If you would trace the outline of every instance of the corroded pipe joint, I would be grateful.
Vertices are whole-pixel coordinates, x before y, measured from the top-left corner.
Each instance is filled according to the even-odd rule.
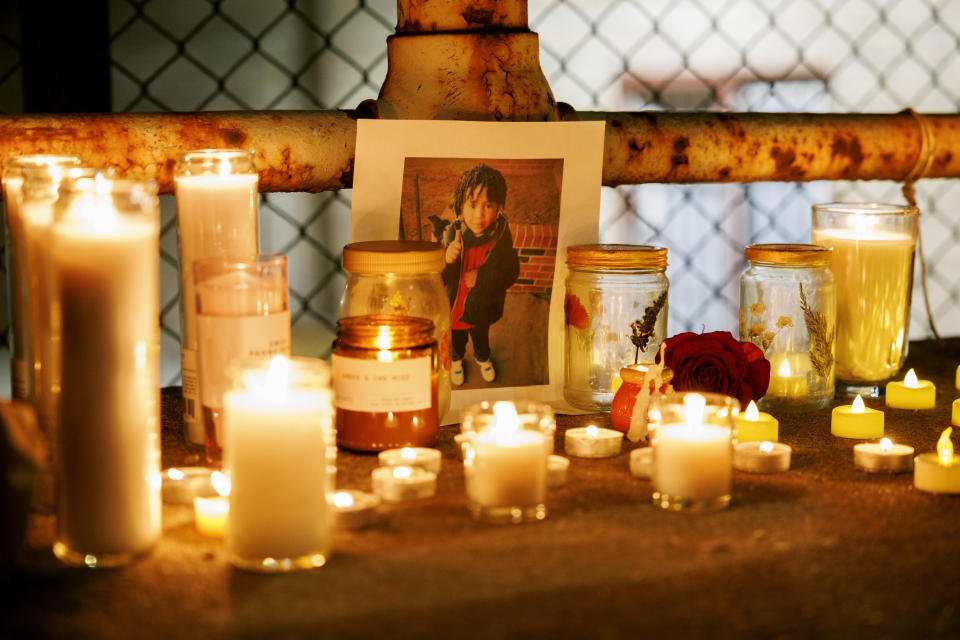
[[[397,22],[396,33],[419,33],[433,31],[450,31],[508,29],[528,29],[527,1],[514,0],[397,0]]]

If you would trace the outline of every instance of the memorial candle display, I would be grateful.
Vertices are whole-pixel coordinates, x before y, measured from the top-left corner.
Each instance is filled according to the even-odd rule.
[[[892,408],[907,409],[931,409],[935,408],[936,392],[935,384],[928,380],[918,380],[915,371],[911,368],[907,373],[903,382],[892,381],[887,384],[885,397],[886,405]]]
[[[469,507],[475,518],[486,521],[515,523],[540,520],[546,517],[547,457],[544,442],[545,437],[540,412],[520,410],[511,402],[502,401],[492,404],[483,402],[463,410],[463,429],[467,436],[464,454],[464,469]]]
[[[64,180],[50,233],[52,323],[54,344],[59,344],[60,424],[55,457],[58,472],[59,498],[55,554],[66,563],[90,566],[109,566],[123,563],[151,549],[161,534],[161,496],[158,362],[159,340],[159,206],[153,184],[99,177]]]
[[[948,427],[942,433],[937,444],[937,452],[918,455],[914,462],[914,486],[921,490],[934,493],[960,494],[960,460],[954,454],[954,450],[950,437],[953,427]]]
[[[843,405],[833,408],[831,416],[831,432],[834,436],[857,439],[871,439],[883,437],[884,431],[884,412],[866,407],[862,397],[858,395],[851,405]]]
[[[6,217],[5,249],[7,260],[7,273],[9,305],[11,313],[11,391],[13,397],[26,399],[32,397],[32,388],[28,379],[27,361],[31,327],[27,295],[29,289],[24,228],[20,212],[24,167],[66,168],[80,166],[80,159],[72,156],[27,155],[10,157],[4,163],[2,177],[3,198]]]
[[[231,481],[230,502],[226,546],[232,563],[239,568],[268,572],[315,568],[324,564],[329,554],[333,519],[327,499],[328,478],[325,461],[327,431],[333,418],[332,400],[326,363],[318,359],[274,357],[269,362],[237,368],[234,387],[224,395],[224,467]]]
[[[879,384],[898,374],[906,356],[918,212],[915,207],[868,203],[862,204],[835,203],[813,206],[813,243],[833,248],[831,268],[837,283],[836,379],[852,394],[869,387],[871,395],[880,395]]]
[[[222,401],[230,382],[229,364],[236,359],[290,354],[291,326],[288,304],[287,265],[286,257],[281,255],[263,255],[249,257],[200,259],[194,262],[197,318],[196,325],[198,366],[201,389],[200,395],[207,462],[220,463],[222,437]]]
[[[253,160],[253,152],[233,149],[205,149],[185,152],[178,156],[174,179],[178,223],[181,279],[183,396],[185,400],[184,419],[188,441],[198,445],[204,445],[204,431],[200,413],[200,387],[196,357],[197,341],[193,262],[201,258],[235,256],[250,256],[258,254],[258,230],[257,209],[258,177]]]
[[[730,504],[732,465],[731,436],[734,416],[738,411],[738,400],[719,394],[704,394],[690,392],[674,394],[661,398],[658,405],[662,420],[653,443],[654,459],[652,478],[655,490],[653,496],[654,504],[666,510],[681,511],[700,511],[724,508]]]

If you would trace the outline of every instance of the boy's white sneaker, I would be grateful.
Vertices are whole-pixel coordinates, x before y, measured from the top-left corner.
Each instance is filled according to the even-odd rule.
[[[480,368],[482,378],[487,382],[493,382],[497,376],[491,360],[489,359],[485,361],[476,360],[476,361]]]
[[[451,374],[450,372],[451,384],[454,386],[461,386],[464,382],[464,374],[463,359],[459,360],[453,360],[451,364]]]

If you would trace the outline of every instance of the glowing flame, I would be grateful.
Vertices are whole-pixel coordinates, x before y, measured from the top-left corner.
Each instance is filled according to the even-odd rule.
[[[904,387],[915,389],[920,387],[918,381],[915,371],[912,367],[907,373],[904,379]]]
[[[593,440],[597,439],[599,435],[599,429],[594,425],[589,425],[586,429],[586,433],[587,437]]]
[[[772,442],[768,441],[763,441],[758,448],[759,452],[764,453],[769,453],[773,451],[774,447]]]
[[[389,350],[393,345],[393,341],[391,335],[391,331],[389,326],[380,326],[378,330],[378,334],[375,340],[376,347],[381,350]]]
[[[409,479],[412,474],[412,468],[407,466],[401,466],[399,467],[395,467],[393,473],[393,477],[397,479]]]
[[[499,428],[516,430],[519,429],[520,423],[515,405],[509,401],[497,401],[493,407],[493,412],[496,417],[496,426]]]
[[[348,492],[342,491],[334,493],[333,500],[334,506],[340,508],[348,508],[353,506],[355,501],[353,495]]]
[[[947,427],[942,433],[937,444],[937,451],[939,460],[942,465],[948,466],[952,465],[954,456],[953,446],[950,437],[952,431],[952,427]]]
[[[288,387],[290,378],[292,371],[292,364],[290,360],[281,355],[276,355],[270,361],[267,373],[266,380],[267,391],[271,396],[283,395]]]
[[[744,413],[744,419],[748,421],[759,421],[759,411],[755,402],[756,401],[751,400],[747,408]]]
[[[180,470],[176,468],[169,468],[167,471],[167,476],[172,480],[177,481],[182,480],[186,477],[184,473]]]
[[[218,171],[220,176],[228,176],[231,174],[231,170],[230,161],[225,157],[221,157],[218,166]]]
[[[880,442],[880,448],[882,453],[888,453],[892,450],[893,444],[892,446],[892,441],[888,438],[882,438]]]
[[[788,360],[784,359],[781,364],[778,370],[778,376],[783,377],[787,377],[791,376],[791,369]]]
[[[407,447],[403,447],[400,452],[400,456],[405,460],[410,461],[415,461],[417,456],[416,452],[413,448]]]
[[[689,393],[684,397],[686,424],[693,426],[698,426],[703,424],[704,411],[706,403],[705,396],[695,393]]]
[[[862,397],[858,394],[853,402],[851,406],[851,413],[861,414],[865,413],[865,405]]]
[[[386,349],[380,349],[377,354],[377,360],[380,362],[393,362],[393,353]]]
[[[231,491],[231,482],[228,476],[219,471],[214,471],[211,475],[210,479],[214,488],[220,496],[228,496]]]

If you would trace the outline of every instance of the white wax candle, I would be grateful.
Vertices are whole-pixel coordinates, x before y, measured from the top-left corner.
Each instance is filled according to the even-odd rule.
[[[885,438],[878,443],[860,443],[854,446],[854,462],[856,467],[871,472],[901,473],[911,471],[913,467],[914,448],[906,445],[892,443],[889,439]]]
[[[387,467],[410,466],[420,467],[437,474],[440,472],[442,460],[440,451],[436,449],[423,447],[402,447],[404,448],[389,449],[378,453],[378,461],[381,466]]]
[[[711,500],[730,493],[732,460],[731,449],[731,432],[729,428],[714,425],[674,423],[658,427],[654,460],[654,483],[658,492],[677,498],[697,502]]]
[[[195,497],[211,497],[217,494],[211,481],[212,469],[208,467],[190,466],[186,467],[171,467],[164,472],[162,478],[162,496],[165,503],[188,504],[192,503]]]
[[[548,487],[553,488],[560,487],[564,485],[566,481],[567,472],[570,465],[569,459],[558,455],[549,455],[547,461],[547,481]]]
[[[623,433],[612,429],[598,428],[593,425],[586,427],[568,429],[565,433],[565,450],[568,455],[589,458],[600,458],[616,456],[621,452],[623,437]]]
[[[60,431],[58,440],[59,484],[58,542],[66,549],[79,553],[108,555],[141,552],[150,548],[160,536],[161,522],[159,431],[158,345],[159,247],[157,219],[145,217],[119,217],[108,205],[94,203],[89,212],[92,218],[72,217],[57,222],[51,227],[52,298],[59,301],[55,323],[60,327],[61,364]]]
[[[177,209],[181,274],[182,278],[183,356],[184,398],[195,403],[197,414],[184,417],[188,424],[190,440],[196,444],[204,444],[203,424],[199,421],[199,386],[196,358],[197,343],[195,293],[192,265],[198,258],[255,255],[258,251],[257,196],[259,179],[255,173],[244,174],[176,176],[174,181]]]
[[[373,492],[380,497],[383,501],[395,503],[432,497],[436,490],[436,473],[427,470],[419,467],[402,466],[398,467],[378,467],[371,473]]]
[[[467,453],[466,482],[467,494],[471,502],[482,507],[534,507],[544,503],[547,478],[547,464],[544,446],[544,436],[542,432],[506,427],[491,427],[473,436]]]
[[[633,450],[630,454],[630,471],[633,476],[639,478],[650,478],[652,474],[653,458],[653,447],[642,447]]]
[[[286,360],[278,357],[272,361],[270,371],[249,382],[246,389],[229,391],[224,398],[224,465],[230,474],[231,486],[227,546],[235,564],[249,568],[261,568],[270,570],[322,565],[329,553],[332,521],[326,496],[328,477],[325,461],[327,423],[332,420],[331,395],[327,388],[291,388],[283,378]],[[272,557],[277,565],[261,561]]]
[[[330,494],[329,500],[335,515],[336,528],[341,529],[359,529],[370,525],[376,520],[378,508],[380,504],[380,498],[375,494],[354,490],[343,490]]]
[[[791,447],[783,443],[766,441],[758,442],[757,441],[735,443],[734,448],[733,467],[741,471],[759,473],[771,473],[789,471],[791,455]]]

